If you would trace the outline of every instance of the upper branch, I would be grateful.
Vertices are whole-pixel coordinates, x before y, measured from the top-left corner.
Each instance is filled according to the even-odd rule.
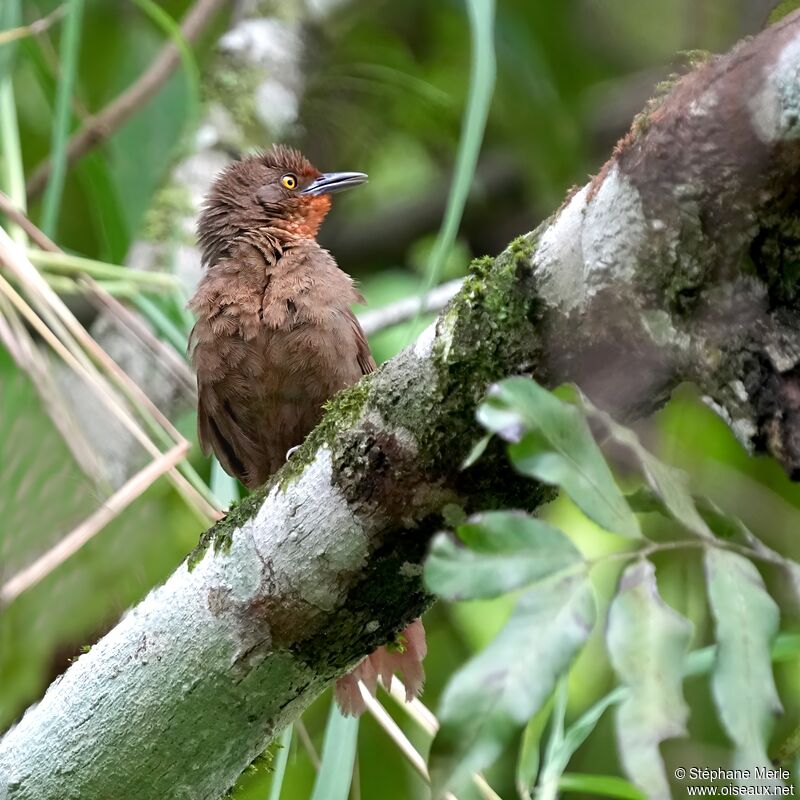
[[[0,794],[12,798],[98,798],[126,796],[214,798],[233,783],[244,766],[335,677],[421,612],[428,602],[418,579],[428,540],[450,503],[470,509],[505,506],[535,507],[548,492],[511,474],[500,451],[492,448],[468,471],[459,467],[478,434],[473,411],[490,383],[511,373],[527,373],[550,385],[573,379],[614,413],[628,417],[653,411],[679,381],[696,380],[749,446],[768,448],[792,472],[798,468],[800,325],[797,296],[800,99],[800,13],[708,64],[683,79],[661,105],[639,120],[595,181],[574,194],[554,217],[497,258],[477,261],[458,296],[415,344],[336,399],[325,419],[271,483],[239,506],[209,532],[194,557],[148,597],[69,671],[0,743]]]

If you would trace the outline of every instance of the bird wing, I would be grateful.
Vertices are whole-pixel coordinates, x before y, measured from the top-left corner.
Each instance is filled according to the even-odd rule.
[[[371,351],[365,334],[358,320],[353,312],[348,309],[347,314],[349,320],[352,326],[357,348],[357,361],[363,375],[373,372],[376,368],[376,363]]]
[[[198,438],[204,454],[213,452],[228,473],[247,483],[254,464],[258,463],[260,450],[259,445],[248,432],[248,427],[241,413],[252,404],[252,387],[241,379],[240,367],[252,357],[252,345],[237,335],[220,334],[208,319],[200,319],[195,326],[190,337],[191,358],[198,377]]]

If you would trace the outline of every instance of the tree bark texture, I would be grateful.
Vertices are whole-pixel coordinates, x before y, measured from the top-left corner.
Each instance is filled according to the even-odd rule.
[[[571,196],[553,217],[496,258],[477,261],[460,294],[416,343],[335,400],[325,419],[277,476],[207,533],[195,554],[72,667],[0,742],[0,799],[218,798],[250,761],[336,677],[422,612],[430,601],[420,585],[421,565],[430,535],[457,512],[496,507],[535,508],[550,492],[512,474],[498,445],[466,471],[459,466],[480,434],[473,411],[491,383],[510,374],[531,374],[548,386],[572,380],[618,417],[629,419],[651,413],[680,381],[695,381],[748,447],[769,452],[793,474],[800,472],[800,269],[800,14],[794,14],[754,39],[696,69],[641,115],[597,178]]]

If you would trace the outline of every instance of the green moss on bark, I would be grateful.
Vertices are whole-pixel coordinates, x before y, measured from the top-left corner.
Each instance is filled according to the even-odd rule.
[[[268,492],[271,487],[267,485],[244,498],[230,507],[225,517],[203,533],[197,545],[187,558],[187,566],[190,572],[195,568],[211,546],[214,552],[227,552],[230,547],[234,531],[256,516],[261,507]]]
[[[223,54],[218,58],[215,68],[209,76],[206,85],[206,92],[209,100],[218,102],[229,114],[238,127],[240,136],[231,130],[226,133],[233,139],[231,143],[242,149],[263,144],[264,129],[258,119],[256,108],[256,91],[266,76],[263,68],[229,54]]]
[[[195,212],[188,189],[183,185],[171,181],[157,191],[145,216],[141,238],[150,242],[159,243],[176,240],[176,233],[179,239],[183,238],[185,220],[190,219],[194,216]],[[184,243],[193,244],[193,236]]]
[[[331,446],[337,434],[357,422],[370,396],[374,372],[363,377],[357,384],[342,391],[324,404],[324,416],[318,425],[292,455],[287,463],[278,474],[278,483],[283,491],[302,474],[305,469],[315,458],[319,448],[326,445]]]
[[[476,259],[461,291],[439,320],[432,355],[421,358],[410,347],[381,369],[328,401],[323,419],[284,466],[267,485],[230,509],[227,516],[204,535],[188,562],[191,569],[212,545],[216,553],[229,548],[233,532],[256,514],[273,485],[284,490],[301,475],[325,445],[333,450],[334,479],[348,498],[360,495],[346,490],[348,485],[360,484],[373,472],[382,492],[397,493],[400,513],[405,494],[403,468],[419,477],[431,471],[429,501],[452,499],[454,494],[434,485],[435,477],[456,469],[479,434],[474,412],[490,384],[512,373],[529,372],[536,361],[539,345],[536,330],[537,304],[532,286],[532,260],[538,241],[536,233],[517,238],[499,257]],[[391,460],[392,476],[382,475],[374,460],[379,451]],[[365,446],[354,447],[353,436],[339,436],[361,420],[364,428],[352,434]],[[371,410],[383,421],[377,428],[366,420]]]
[[[533,285],[532,259],[539,239],[535,233],[517,238],[497,259],[483,258],[474,262],[463,289],[450,305],[439,325],[439,336],[434,347],[434,362],[437,375],[439,413],[454,425],[454,430],[438,428],[429,442],[429,457],[435,458],[442,449],[463,459],[474,440],[477,429],[474,417],[475,409],[491,384],[511,373],[529,372],[536,360],[539,347],[536,328],[538,305]]]

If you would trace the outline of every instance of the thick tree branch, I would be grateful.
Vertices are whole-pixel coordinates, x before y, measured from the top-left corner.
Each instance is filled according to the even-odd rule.
[[[458,467],[478,435],[473,410],[491,382],[510,373],[531,373],[548,385],[574,379],[615,414],[629,418],[655,410],[679,381],[695,380],[726,415],[744,443],[771,451],[791,472],[799,466],[800,330],[796,281],[800,148],[800,13],[686,77],[659,108],[640,120],[595,181],[575,194],[553,218],[496,259],[478,262],[456,298],[417,343],[337,399],[327,417],[269,486],[242,504],[210,531],[189,567],[185,564],[72,668],[0,743],[0,792],[11,798],[103,798],[111,796],[216,798],[275,734],[346,668],[426,608],[418,574],[429,537],[454,503],[465,508],[538,505],[548,492],[512,476],[500,451],[492,448],[467,472]]]

